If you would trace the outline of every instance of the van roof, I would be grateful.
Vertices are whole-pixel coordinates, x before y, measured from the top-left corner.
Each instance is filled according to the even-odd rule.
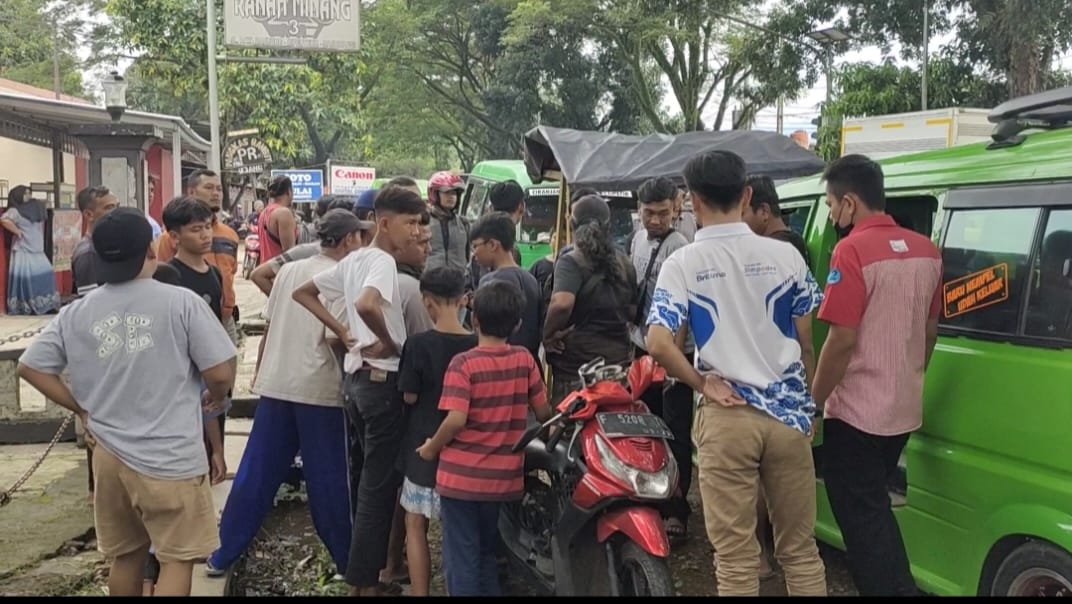
[[[1031,133],[1022,144],[990,149],[987,142],[878,160],[884,171],[886,189],[890,191],[911,189],[942,188],[953,186],[1064,179],[1072,179],[1072,128]],[[821,182],[821,175],[788,182],[778,188],[779,196],[783,201],[806,196],[814,196],[825,192],[825,187]]]
[[[528,188],[533,186],[522,160],[488,160],[477,163],[471,171],[470,176],[476,177],[495,182],[503,182],[509,180],[517,181],[523,188]],[[557,188],[558,183],[547,183],[547,186],[553,186]]]

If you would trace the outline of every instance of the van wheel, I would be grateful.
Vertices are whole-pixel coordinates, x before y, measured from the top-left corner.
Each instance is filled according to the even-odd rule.
[[[992,585],[991,595],[996,596],[1031,597],[1072,597],[1072,555],[1051,545],[1036,541],[1032,541],[1018,548],[1005,558],[999,567]]]

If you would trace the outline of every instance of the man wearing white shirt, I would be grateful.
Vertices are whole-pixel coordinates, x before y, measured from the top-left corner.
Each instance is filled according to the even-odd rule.
[[[378,232],[370,247],[359,250],[297,289],[293,298],[308,309],[346,345],[344,392],[346,408],[363,450],[363,459],[351,459],[351,464],[362,464],[346,579],[354,595],[383,595],[378,573],[385,565],[390,527],[401,477],[396,466],[404,427],[402,398],[396,384],[401,351],[406,335],[396,262],[419,237],[421,216],[426,210],[423,200],[411,191],[396,187],[382,189],[375,201]],[[340,298],[345,300],[349,329],[334,317],[319,299],[322,294],[328,305]]]
[[[776,556],[783,569],[789,596],[827,596],[824,566],[814,539],[816,499],[811,441],[816,406],[808,387],[815,368],[810,317],[823,297],[802,256],[790,244],[757,235],[742,221],[742,207],[752,199],[744,161],[732,152],[712,151],[693,158],[683,170],[703,229],[697,232],[695,242],[676,251],[662,264],[648,317],[647,349],[668,374],[703,394],[693,429],[706,529],[718,560],[717,572],[719,596],[759,595],[760,546],[755,534],[757,492],[762,483],[774,531]],[[689,361],[675,342],[675,334],[686,324],[696,340],[695,364]]]
[[[352,528],[348,484],[348,437],[341,390],[339,359],[321,324],[291,297],[293,289],[328,269],[367,243],[373,223],[358,220],[350,211],[338,209],[328,212],[318,224],[320,254],[283,266],[264,312],[268,322],[252,390],[261,397],[256,410],[255,422],[220,521],[220,547],[208,560],[209,575],[220,575],[242,555],[257,534],[296,453],[301,452],[314,524],[340,573],[346,570]],[[340,304],[331,306],[336,318],[346,316]]]

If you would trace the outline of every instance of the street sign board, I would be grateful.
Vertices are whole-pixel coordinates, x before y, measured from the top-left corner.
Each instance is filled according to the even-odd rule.
[[[259,138],[252,136],[241,136],[231,140],[223,150],[223,162],[226,170],[239,174],[256,174],[265,171],[270,165],[272,161],[272,154],[266,143]]]
[[[355,52],[360,49],[360,27],[359,10],[360,0],[292,0],[278,1],[224,0],[225,46],[237,48],[287,49],[314,51]]]
[[[329,170],[330,176],[330,191],[334,194],[356,196],[367,190],[371,189],[376,178],[376,172],[374,168],[368,167],[357,167],[337,165],[331,165]]]
[[[290,178],[292,183],[295,203],[310,203],[315,202],[323,196],[324,186],[323,171],[319,170],[272,170],[270,175],[273,179],[278,176],[286,176]]]

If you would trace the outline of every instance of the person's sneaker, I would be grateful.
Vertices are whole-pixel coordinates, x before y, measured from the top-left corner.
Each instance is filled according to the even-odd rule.
[[[332,578],[332,581],[337,582],[343,582],[345,581],[345,577],[341,574],[336,573]]]
[[[205,566],[206,570],[206,574],[208,577],[217,578],[225,576],[227,572],[227,568],[221,569],[215,568],[211,562],[211,560],[207,560]]]

